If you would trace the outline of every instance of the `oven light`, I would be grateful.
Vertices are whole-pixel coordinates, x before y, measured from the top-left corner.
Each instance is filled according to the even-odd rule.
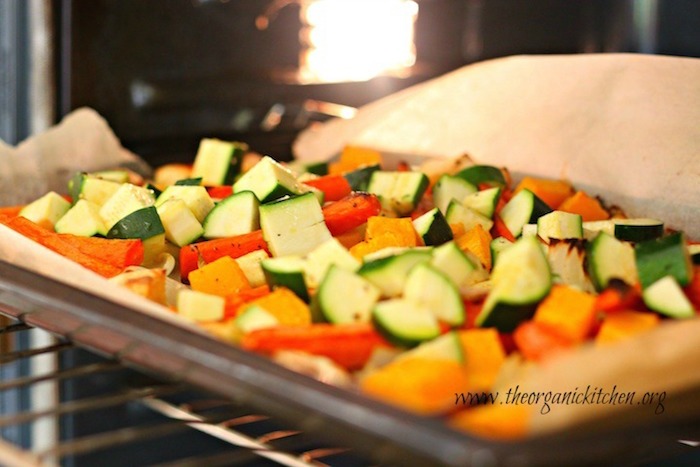
[[[417,2],[409,0],[306,0],[301,2],[300,10],[302,26],[300,38],[302,47],[300,59],[300,73],[303,81],[313,82],[365,81],[382,74],[399,73],[415,64],[414,26],[418,11]]]

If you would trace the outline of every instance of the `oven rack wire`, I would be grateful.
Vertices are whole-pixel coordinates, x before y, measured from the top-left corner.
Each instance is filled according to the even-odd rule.
[[[0,439],[0,464],[10,466],[35,466],[64,465],[67,459],[82,465],[81,459],[104,458],[104,453],[118,452],[118,464],[133,465],[130,461],[131,446],[146,441],[159,442],[162,452],[172,436],[190,431],[200,433],[221,441],[214,449],[200,449],[193,453],[185,453],[182,457],[166,455],[152,465],[163,467],[251,465],[261,465],[264,460],[269,464],[298,467],[333,465],[360,461],[348,455],[349,449],[324,447],[298,430],[278,428],[270,416],[241,407],[232,401],[193,389],[185,384],[163,380],[144,375],[134,378],[133,374],[116,360],[93,356],[94,361],[77,364],[71,367],[56,368],[36,374],[0,381],[0,393],[16,390],[29,389],[34,385],[44,383],[63,384],[73,381],[76,385],[86,378],[99,378],[112,373],[128,373],[131,379],[103,394],[76,400],[62,401],[48,408],[0,414],[0,430],[10,427],[30,424],[46,417],[72,417],[81,412],[98,420],[104,413],[116,409],[124,411],[150,411],[155,416],[142,420],[131,416],[131,424],[71,439],[57,439],[53,445],[37,451],[30,451]],[[40,356],[58,358],[59,354],[78,350],[74,344],[61,338],[47,346],[16,350],[5,344],[0,357],[0,365],[7,365]],[[13,319],[0,328],[0,335],[5,342],[16,341],[19,334],[29,332],[33,327]]]

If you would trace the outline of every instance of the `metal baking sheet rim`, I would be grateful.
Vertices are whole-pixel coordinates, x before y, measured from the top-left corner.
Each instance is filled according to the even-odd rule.
[[[176,318],[166,309],[116,287],[86,290],[64,282],[68,276],[78,283],[83,276],[104,286],[104,279],[74,263],[39,246],[21,244],[31,240],[15,237],[16,243],[0,242],[0,311],[130,365],[191,383],[293,422],[301,429],[317,434],[327,440],[357,449],[380,464],[443,465],[542,465],[581,464],[614,459],[623,462],[650,455],[649,448],[656,445],[656,452],[672,453],[682,449],[674,440],[700,438],[700,425],[694,415],[687,419],[649,426],[630,425],[628,430],[611,433],[603,428],[606,420],[597,420],[550,435],[516,441],[502,442],[483,439],[452,430],[440,420],[416,416],[343,389],[330,386],[282,367],[263,357],[249,353],[199,332],[193,325]],[[51,264],[53,278],[25,266],[37,261],[45,267]],[[700,393],[694,386],[682,397],[697,405]],[[25,264],[21,266],[7,260],[10,249],[14,258],[21,256]],[[0,225],[0,235],[21,236]]]

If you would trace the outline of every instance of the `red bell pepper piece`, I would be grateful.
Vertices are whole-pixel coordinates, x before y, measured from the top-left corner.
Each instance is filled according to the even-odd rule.
[[[209,195],[212,199],[223,199],[229,196],[233,193],[233,187],[229,185],[225,185],[221,186],[211,186],[206,188]]]
[[[253,331],[245,335],[241,342],[242,348],[255,352],[270,355],[282,350],[292,350],[303,351],[313,355],[324,356],[329,358],[342,367],[352,371],[362,368],[368,360],[376,348],[389,345],[370,323],[337,325],[322,323],[305,326],[280,326]]]
[[[495,213],[493,219],[494,223],[491,232],[492,238],[503,237],[512,242],[517,241],[503,221],[499,214]]]
[[[352,191],[352,189],[345,177],[339,174],[332,174],[305,181],[304,184],[320,190],[324,193],[324,199],[326,202],[331,201],[338,201],[349,195]]]
[[[359,192],[351,194],[340,200],[324,206],[323,213],[327,226],[333,236],[342,234],[351,230],[367,222],[367,218],[378,215],[381,211],[381,204],[376,196],[368,193],[362,193]]]

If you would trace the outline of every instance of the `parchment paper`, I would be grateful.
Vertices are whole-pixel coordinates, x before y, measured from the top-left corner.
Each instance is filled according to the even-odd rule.
[[[362,107],[353,120],[336,119],[304,131],[293,145],[296,157],[303,160],[329,160],[347,144],[373,148],[388,154],[449,158],[467,153],[477,162],[504,166],[516,173],[564,179],[623,208],[631,216],[656,217],[700,240],[700,59],[621,54],[559,56],[517,56],[474,64]],[[551,405],[551,412],[542,415],[542,402],[531,405],[531,434],[543,434],[604,418],[606,427],[666,422],[687,416],[700,421],[700,320],[670,323],[636,339],[605,348],[587,347],[526,371],[521,371],[497,388],[502,394],[517,387],[521,393],[562,393],[597,388],[635,393],[634,406],[602,404]],[[643,404],[644,393],[665,393],[662,414],[655,403]],[[695,396],[678,399],[685,390]],[[623,412],[632,418],[617,416]]]
[[[95,110],[88,108],[80,108],[70,113],[57,125],[42,133],[29,138],[16,147],[12,147],[0,141],[0,206],[26,203],[41,196],[51,190],[64,194],[67,189],[67,182],[76,171],[94,171],[119,167],[125,167],[144,175],[150,172],[150,167],[139,157],[122,147],[118,139],[104,119]]]
[[[505,166],[516,173],[568,179],[578,186],[622,207],[632,216],[658,217],[700,241],[700,59],[626,54],[559,56],[517,56],[474,64],[367,105],[351,120],[336,119],[306,130],[294,144],[295,156],[304,160],[325,160],[334,156],[347,144],[369,147],[385,152],[437,157],[453,157],[467,152],[475,161]]]

